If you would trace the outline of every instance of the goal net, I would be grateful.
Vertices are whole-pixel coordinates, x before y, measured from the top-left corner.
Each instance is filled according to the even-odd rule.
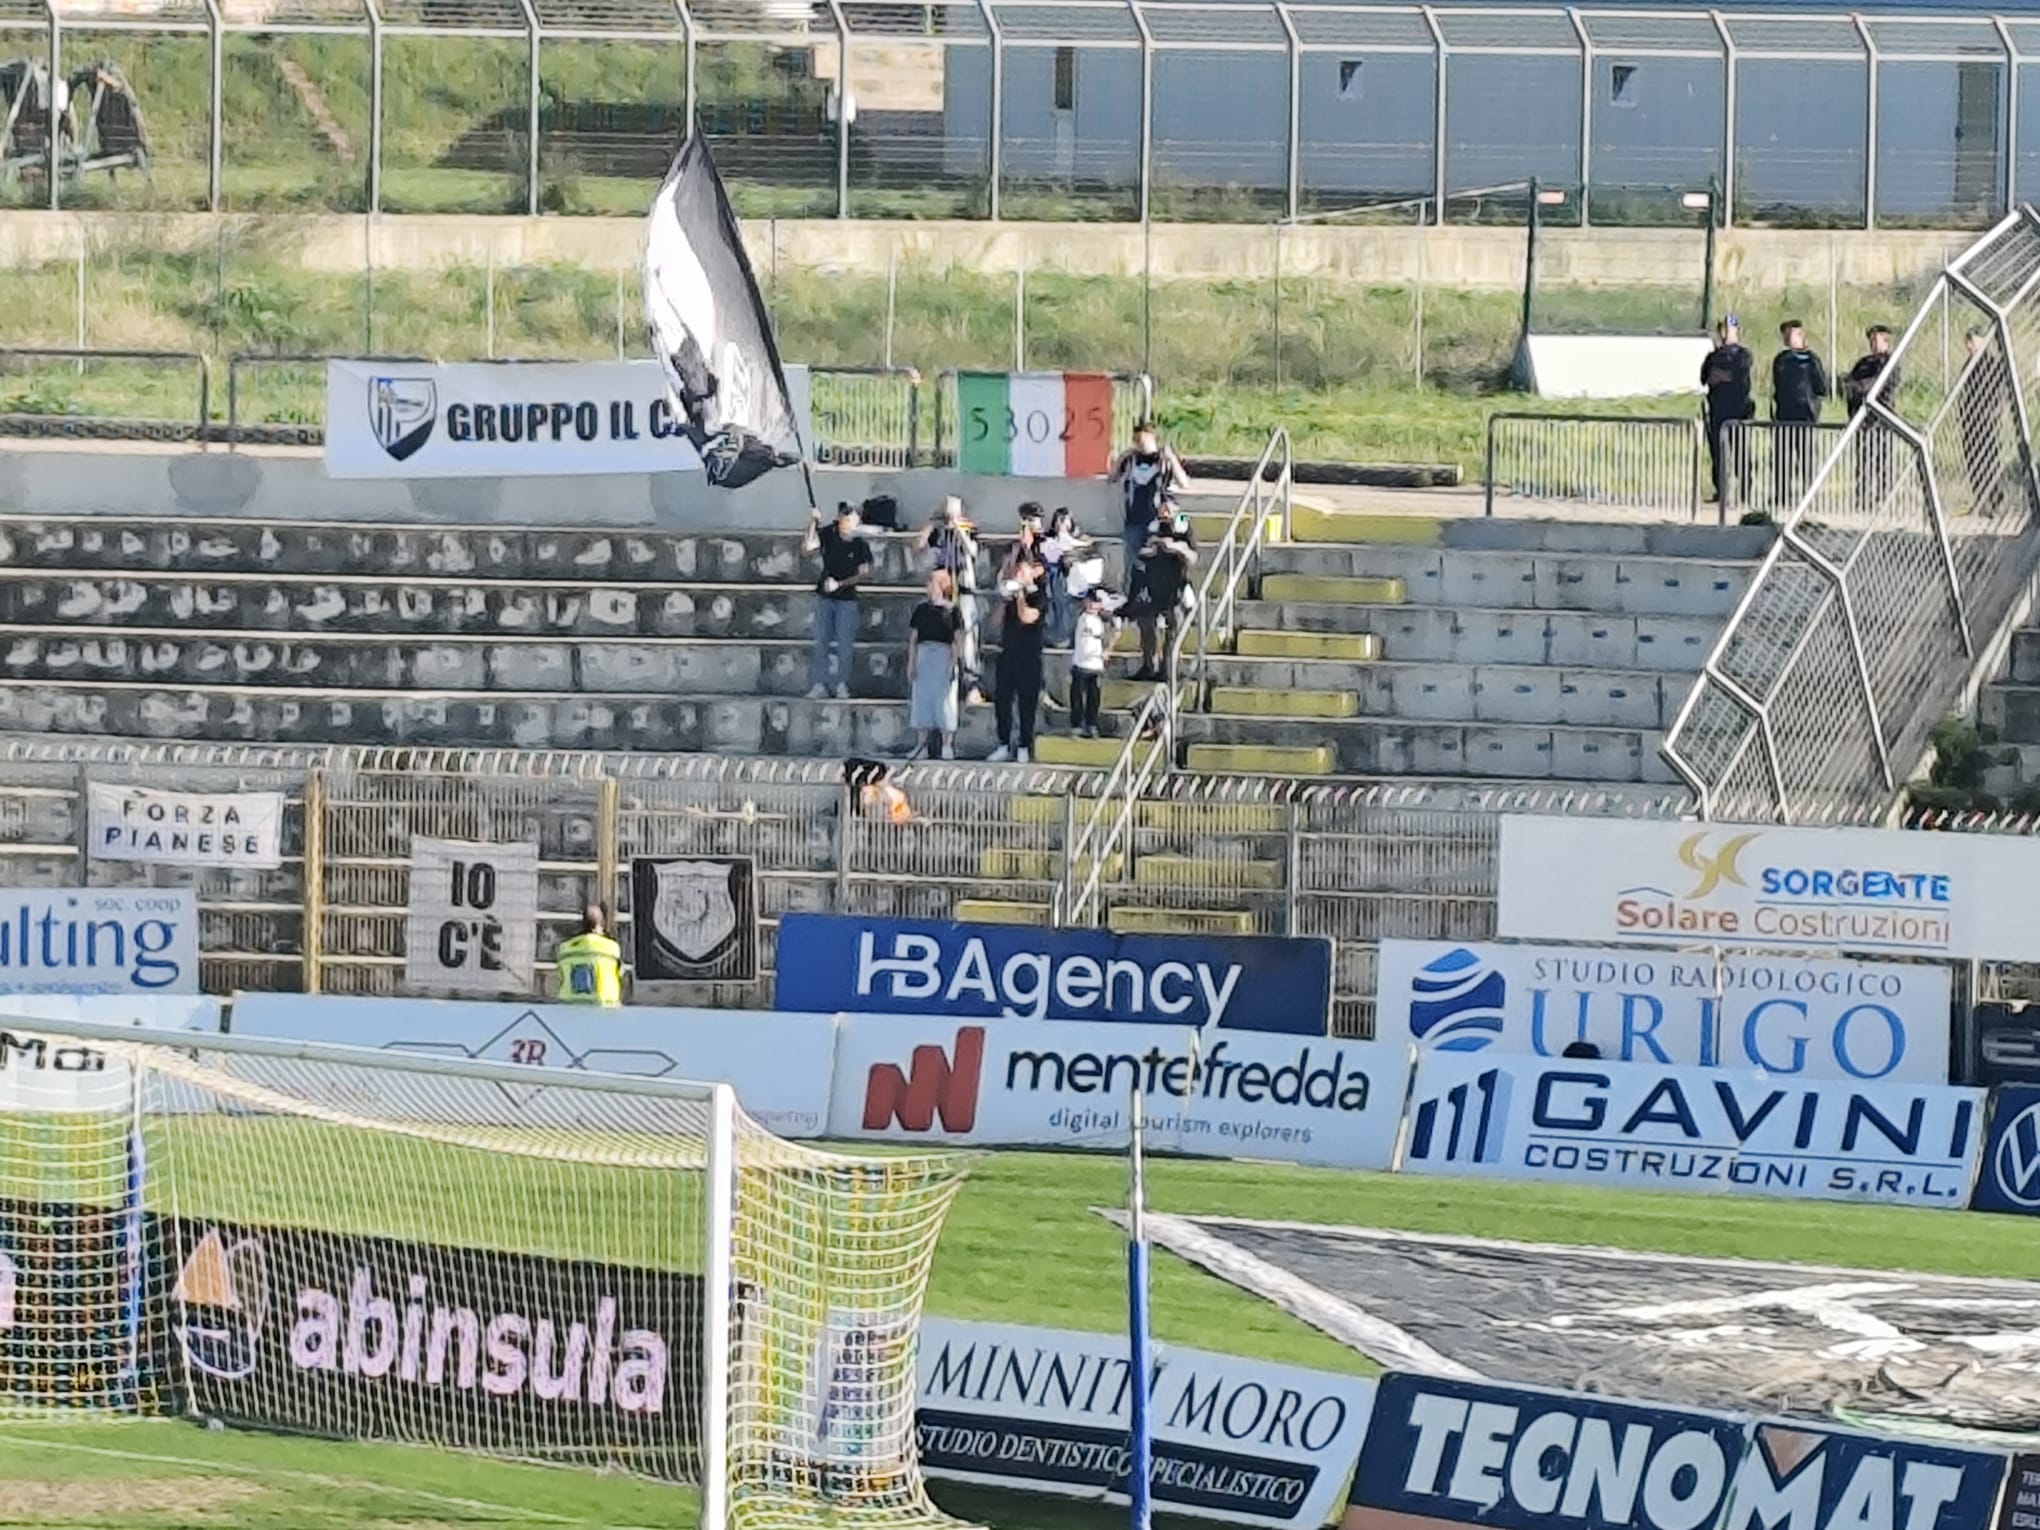
[[[41,1022],[0,1033],[0,1410],[71,1408],[181,1414],[236,1426],[392,1441],[616,1470],[700,1486],[706,1527],[945,1521],[927,1500],[914,1451],[915,1346],[929,1259],[963,1172],[958,1157],[848,1157],[785,1142],[744,1116],[727,1088],[227,1037],[139,1041],[133,1032]]]

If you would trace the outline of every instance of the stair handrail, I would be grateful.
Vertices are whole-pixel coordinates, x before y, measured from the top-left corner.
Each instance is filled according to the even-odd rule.
[[[1203,576],[1196,586],[1194,621],[1174,628],[1164,653],[1163,679],[1154,686],[1135,713],[1128,735],[1095,797],[1077,803],[1064,849],[1061,880],[1052,903],[1052,922],[1058,926],[1095,926],[1100,915],[1104,888],[1115,859],[1124,860],[1136,825],[1138,805],[1157,778],[1175,767],[1178,715],[1185,681],[1182,660],[1194,634],[1193,667],[1188,680],[1193,708],[1204,705],[1214,638],[1221,644],[1232,630],[1235,608],[1256,556],[1265,541],[1270,515],[1279,512],[1284,532],[1289,528],[1293,485],[1292,449],[1287,429],[1276,427],[1256,462],[1223,534],[1205,552]]]

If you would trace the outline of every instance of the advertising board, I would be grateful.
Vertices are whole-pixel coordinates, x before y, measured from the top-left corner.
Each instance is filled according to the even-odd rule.
[[[0,889],[0,997],[22,994],[195,994],[199,989],[198,913],[195,893],[189,889],[58,889]]]
[[[1404,1167],[1411,1172],[1903,1204],[1956,1210],[1966,1206],[1982,1135],[1983,1091],[1955,1086],[1782,1080],[1757,1074],[1630,1064],[1500,1057],[1432,1051],[1421,1055],[1409,1104],[1409,1131]]]
[[[1125,1500],[1129,1469],[1130,1368],[1125,1340],[1115,1335],[929,1318],[922,1322],[919,1355],[918,1436],[922,1466],[933,1475],[1039,1492]],[[1375,1388],[1371,1380],[1170,1346],[1157,1347],[1152,1380],[1153,1498],[1158,1508],[1182,1514],[1264,1526],[1322,1526],[1332,1516],[1352,1471]]]
[[[1327,940],[1250,936],[1115,935],[1099,930],[1068,930],[789,912],[779,920],[775,1004],[781,1009],[925,1015],[957,1020],[1085,1020],[1323,1035],[1327,1029],[1332,956]]]
[[[1377,1035],[1408,1039],[1429,1050],[1559,1056],[1569,1044],[1592,1043],[1608,1059],[1706,1068],[1759,1069],[1782,1075],[1945,1083],[1949,1074],[1950,974],[1941,965],[1814,960],[1787,956],[1523,944],[1388,940],[1380,943],[1376,999]]]
[[[1756,826],[1605,818],[1509,816],[1501,821],[1497,932],[1509,938],[1670,945],[1721,944],[1952,958],[2040,960],[2040,929],[2026,916],[2021,899],[2006,892],[2040,881],[2040,842],[2029,837],[1869,829]]]
[[[1992,1094],[1990,1124],[1971,1201],[1973,1210],[2033,1215],[2040,1212],[2040,1087],[2029,1083],[1999,1086]]]
[[[54,1114],[97,1113],[127,1109],[131,1103],[130,1071],[98,1047],[35,1031],[33,1022],[42,1019],[131,1026],[146,1029],[218,1033],[221,1026],[221,1002],[205,997],[39,994],[0,999],[0,1113]]]
[[[1387,1043],[1147,1026],[1101,1027],[1084,1022],[961,1022],[846,1014],[839,1020],[829,1136],[998,1145],[1118,1146],[1127,1141],[1129,1096],[1136,1083],[1143,1093],[1148,1144],[1159,1151],[1385,1169],[1391,1160],[1409,1068],[1407,1047]]]
[[[583,1006],[257,994],[237,998],[231,1017],[234,1033],[525,1064],[535,1070],[562,1069],[730,1083],[745,1111],[783,1137],[820,1136],[828,1118],[834,1023],[828,1016],[632,1006],[598,1011]]]

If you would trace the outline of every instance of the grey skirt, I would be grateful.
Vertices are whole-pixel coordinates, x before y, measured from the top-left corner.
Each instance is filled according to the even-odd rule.
[[[955,732],[958,720],[958,693],[949,649],[923,643],[917,649],[914,671],[911,679],[910,726],[917,732]]]

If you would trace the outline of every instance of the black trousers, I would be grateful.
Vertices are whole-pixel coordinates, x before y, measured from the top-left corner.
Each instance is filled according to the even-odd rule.
[[[1716,416],[1709,414],[1706,419],[1706,435],[1714,494],[1718,504],[1725,506],[1729,503],[1725,434],[1727,425],[1734,419],[1740,421],[1741,416]],[[1746,508],[1749,496],[1747,457],[1744,459],[1739,476],[1741,481],[1737,485],[1739,502]]]
[[[994,700],[997,738],[1001,746],[1013,746],[1017,730],[1017,747],[1031,750],[1035,739],[1041,693],[1043,688],[1043,660],[1039,649],[1003,647],[996,663]]]
[[[1074,728],[1097,728],[1100,716],[1102,675],[1098,672],[1072,668],[1070,675],[1070,699],[1071,721]]]

